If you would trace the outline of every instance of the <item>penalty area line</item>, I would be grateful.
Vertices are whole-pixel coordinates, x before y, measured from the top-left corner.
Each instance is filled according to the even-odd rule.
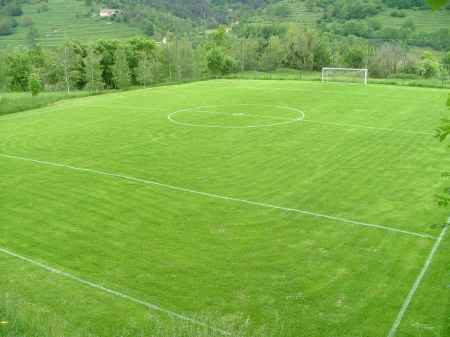
[[[448,227],[450,223],[450,216],[445,226],[441,232],[432,249],[419,274],[414,283],[403,304],[387,336],[388,337],[394,337],[415,295],[417,291],[432,263],[432,261],[444,237],[448,230]]]
[[[103,286],[84,279],[67,272],[51,267],[45,264],[21,255],[4,248],[0,247],[0,252],[4,254],[23,261],[47,271],[77,282],[84,285],[104,292],[112,295],[146,307],[151,310],[161,312],[177,319],[187,321],[191,323],[225,335],[230,335],[230,333],[221,329],[212,327],[205,323],[166,309],[160,307],[160,306],[150,303],[144,301],[123,293]]]
[[[44,165],[68,169],[76,171],[92,173],[98,175],[107,176],[140,183],[147,185],[151,185],[172,190],[193,194],[216,199],[224,200],[266,208],[279,210],[287,212],[297,213],[317,218],[321,218],[333,221],[346,223],[370,228],[383,230],[418,237],[430,239],[437,239],[433,236],[428,234],[420,233],[404,230],[382,225],[368,223],[330,215],[314,212],[308,210],[291,208],[287,207],[279,206],[267,203],[253,201],[227,196],[205,192],[195,190],[162,183],[156,181],[143,179],[116,173],[112,173],[88,168],[84,168],[58,163],[33,159],[24,157],[0,153],[0,157],[24,161]]]

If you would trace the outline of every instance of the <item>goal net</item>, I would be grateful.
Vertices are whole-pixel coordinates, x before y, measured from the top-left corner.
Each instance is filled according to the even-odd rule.
[[[368,69],[343,68],[326,68],[328,67],[322,69],[322,82],[329,81],[335,81],[350,82],[361,83],[368,84]]]

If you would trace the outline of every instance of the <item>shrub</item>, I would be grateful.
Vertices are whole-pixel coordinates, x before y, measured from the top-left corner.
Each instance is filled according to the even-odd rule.
[[[30,76],[29,81],[29,88],[32,95],[33,96],[37,96],[42,90],[42,85],[41,80],[38,74],[33,72]]]
[[[424,58],[426,59],[422,59],[419,65],[419,74],[425,78],[429,78],[436,77],[439,73],[439,63],[429,58]]]
[[[401,18],[406,17],[406,15],[403,11],[397,10],[393,10],[392,12],[391,10],[390,16],[392,17],[396,17]]]
[[[14,31],[14,25],[13,20],[7,17],[0,17],[0,36],[9,35],[13,33]]]

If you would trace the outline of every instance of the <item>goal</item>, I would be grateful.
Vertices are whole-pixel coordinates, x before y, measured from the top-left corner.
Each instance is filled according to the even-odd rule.
[[[368,69],[364,68],[360,69],[352,68],[332,68],[326,67],[322,69],[322,82],[329,81],[357,82],[361,82],[367,85],[368,81]]]

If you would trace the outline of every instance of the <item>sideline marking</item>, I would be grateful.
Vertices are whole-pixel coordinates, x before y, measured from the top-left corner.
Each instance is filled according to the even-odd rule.
[[[235,129],[256,128],[260,128],[278,126],[283,125],[290,124],[303,121],[305,117],[304,113],[299,109],[287,106],[270,105],[258,104],[231,104],[227,105],[208,105],[181,109],[168,114],[167,118],[171,122],[178,125],[194,127],[213,128]],[[175,115],[179,113],[193,111],[200,111],[208,114],[208,111],[203,109],[222,107],[236,107],[240,107],[238,106],[246,107],[250,106],[275,108],[289,110],[293,111],[299,114],[299,117],[294,117],[290,119],[282,119],[282,122],[278,122],[267,124],[248,125],[240,126],[229,126],[217,124],[201,124],[181,122],[175,119]],[[251,114],[251,113],[247,116],[252,116],[265,117]]]
[[[432,249],[425,263],[413,285],[404,302],[398,314],[396,319],[391,328],[389,332],[388,337],[394,337],[401,323],[408,308],[411,303],[414,296],[422,281],[432,262],[433,258],[437,251],[448,229],[450,222],[450,216],[447,223],[441,232]]]
[[[29,158],[0,153],[0,157],[31,162],[44,165],[69,169],[77,171],[93,173],[99,175],[108,176],[130,181],[137,182],[148,185],[152,185],[169,189],[203,196],[218,199],[231,201],[267,208],[280,210],[290,212],[298,213],[314,217],[320,218],[362,226],[390,231],[428,239],[437,239],[433,236],[428,234],[414,232],[381,225],[367,223],[325,214],[314,212],[307,210],[291,208],[253,201],[232,197],[189,189],[172,185],[166,184],[151,180],[147,180],[130,176],[115,173],[111,173],[88,168],[84,168],[58,163],[33,159]]]
[[[160,307],[157,305],[150,303],[144,301],[115,290],[110,289],[98,284],[88,281],[67,272],[62,271],[26,257],[13,252],[4,248],[0,247],[0,252],[10,256],[21,260],[56,274],[93,288],[97,289],[110,294],[144,306],[149,309],[161,312],[178,319],[190,322],[197,325],[207,328],[213,331],[219,332],[225,335],[230,335],[230,333],[224,330],[212,327],[205,323]]]

